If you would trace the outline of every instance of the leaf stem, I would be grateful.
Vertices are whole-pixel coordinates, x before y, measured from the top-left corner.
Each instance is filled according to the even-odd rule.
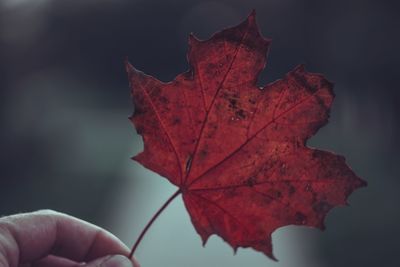
[[[163,211],[181,192],[181,191],[179,188],[174,194],[167,199],[167,200],[153,216],[142,231],[139,236],[132,248],[130,253],[128,257],[132,259],[133,255],[137,248],[139,244],[150,227],[154,222],[157,218]]]

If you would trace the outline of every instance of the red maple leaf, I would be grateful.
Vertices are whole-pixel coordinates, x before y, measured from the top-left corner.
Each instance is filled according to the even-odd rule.
[[[356,189],[366,185],[346,164],[344,157],[328,152],[307,147],[306,142],[318,129],[327,123],[330,109],[334,96],[332,89],[333,85],[320,74],[306,72],[303,66],[298,66],[283,78],[262,88],[256,87],[257,77],[265,66],[270,41],[260,35],[253,12],[246,20],[237,26],[214,34],[209,40],[201,41],[190,35],[188,58],[190,69],[170,82],[164,83],[137,70],[128,63],[127,67],[135,110],[131,118],[139,135],[143,135],[144,151],[132,158],[147,168],[165,177],[179,189],[156,214],[145,229],[133,249],[132,253],[148,228],[161,211],[167,206],[172,199],[181,194],[194,226],[205,244],[210,235],[217,234],[232,246],[236,252],[237,247],[251,247],[273,258],[271,239],[272,232],[280,227],[288,225],[304,225],[324,229],[324,217],[334,206],[345,205],[348,195]]]

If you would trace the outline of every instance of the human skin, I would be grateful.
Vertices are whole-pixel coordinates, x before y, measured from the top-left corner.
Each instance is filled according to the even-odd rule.
[[[13,215],[0,218],[0,267],[73,267],[78,266],[95,267],[140,267],[135,259],[128,259],[129,249],[120,240],[110,233],[99,227],[74,217],[61,213],[49,210]]]

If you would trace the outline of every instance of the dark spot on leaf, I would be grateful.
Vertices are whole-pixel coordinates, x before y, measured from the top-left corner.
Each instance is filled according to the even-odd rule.
[[[161,103],[166,104],[170,103],[169,102],[169,99],[167,97],[163,96],[162,95],[159,99]]]
[[[295,217],[296,224],[302,224],[302,225],[306,224],[307,220],[307,218],[304,214],[300,212],[296,212]]]
[[[329,211],[332,207],[332,205],[325,201],[320,201],[322,202],[319,202],[313,205],[313,210],[318,213],[322,213],[324,214]]]
[[[248,187],[253,187],[256,183],[256,177],[254,176],[249,177],[246,181],[245,179],[245,183],[244,181],[245,185],[250,186]]]
[[[143,127],[136,127],[136,130],[137,134],[141,135],[143,133],[144,129]]]
[[[233,98],[229,98],[231,99],[228,99],[229,103],[228,107],[233,109],[237,109],[237,100]]]
[[[281,198],[282,197],[282,193],[279,191],[274,191],[273,195],[275,199],[277,198]]]
[[[146,112],[146,110],[142,108],[141,108],[138,106],[136,106],[134,111],[134,115],[138,115],[145,114]]]
[[[200,158],[203,159],[208,155],[208,151],[204,149],[200,151],[199,154]]]
[[[293,195],[296,191],[296,189],[293,185],[289,183],[288,185],[289,189],[288,187],[289,195]]]
[[[181,119],[179,117],[175,117],[172,122],[173,125],[176,125],[181,123]]]
[[[250,103],[254,105],[255,103],[256,105],[256,100],[255,100],[251,98],[247,101]]]
[[[235,115],[238,117],[242,119],[245,119],[246,117],[245,111],[243,109],[239,109],[241,110],[235,112]]]

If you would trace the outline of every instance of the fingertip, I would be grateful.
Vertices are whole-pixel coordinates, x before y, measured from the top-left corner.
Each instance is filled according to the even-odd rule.
[[[108,255],[112,255],[116,254],[125,256],[129,255],[129,250],[127,246],[119,239],[115,236],[109,232],[103,229],[99,228],[98,232],[91,242],[89,250],[87,250],[86,254],[82,260],[89,261],[101,257]]]
[[[135,257],[132,257],[131,259],[133,263],[133,266],[136,267],[141,267],[139,263]]]
[[[129,250],[126,245],[111,233],[99,227],[84,221],[62,213],[49,210],[42,210],[37,212],[15,215],[1,218],[0,223],[0,238],[3,236],[8,242],[6,248],[13,252],[13,261],[29,262],[37,260],[47,255],[52,255],[72,260],[76,262],[86,262],[109,255],[129,255]]]
[[[134,266],[133,262],[126,257],[122,255],[110,255],[105,257],[94,260],[82,266],[89,267],[134,267]]]

